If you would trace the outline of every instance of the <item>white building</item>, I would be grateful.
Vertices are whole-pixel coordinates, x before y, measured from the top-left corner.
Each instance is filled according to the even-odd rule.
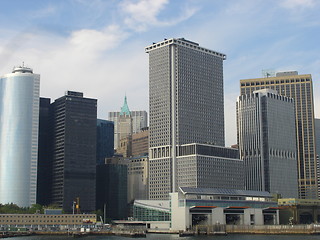
[[[11,73],[0,77],[0,204],[14,203],[22,207],[27,207],[36,203],[37,171],[38,139],[39,109],[39,98],[40,78],[40,74],[33,74],[33,69],[22,66],[23,67],[15,67]]]
[[[203,225],[212,226],[216,224],[233,225],[275,225],[279,223],[279,217],[277,203],[272,201],[272,196],[269,192],[224,189],[204,188],[195,188],[181,187],[177,193],[171,193],[171,230],[185,230],[194,228],[197,225]]]

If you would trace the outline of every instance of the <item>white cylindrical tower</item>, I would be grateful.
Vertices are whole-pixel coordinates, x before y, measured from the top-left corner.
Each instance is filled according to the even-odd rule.
[[[37,173],[38,137],[39,111],[39,98],[40,78],[40,74],[33,74],[33,69],[22,66],[13,68],[13,72],[0,77],[0,204],[13,203],[21,207],[29,206],[36,203]]]

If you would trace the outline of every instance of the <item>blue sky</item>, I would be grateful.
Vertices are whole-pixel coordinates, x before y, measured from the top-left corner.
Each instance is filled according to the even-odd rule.
[[[204,47],[227,54],[227,59],[224,63],[226,146],[236,143],[235,104],[239,91],[239,79],[262,77],[262,69],[272,69],[276,71],[296,70],[301,74],[312,74],[313,78],[316,117],[320,117],[320,88],[319,84],[320,74],[320,1],[316,0],[139,0],[1,0],[0,4],[0,75],[10,72],[14,66],[23,62],[41,76],[41,96],[55,99],[63,95],[66,90],[83,91],[86,97],[98,98],[98,117],[107,118],[108,111],[119,111],[126,93],[130,110],[148,110],[148,57],[143,48],[164,38],[181,37],[197,42]]]

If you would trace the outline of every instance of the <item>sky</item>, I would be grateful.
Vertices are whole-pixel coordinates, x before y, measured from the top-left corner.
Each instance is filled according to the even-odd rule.
[[[148,56],[143,48],[153,43],[161,41],[165,38],[177,38],[182,37],[200,44],[200,46],[226,54],[228,59],[224,61],[224,82],[226,147],[236,143],[236,127],[235,104],[240,91],[239,86],[239,79],[256,78],[262,77],[262,70],[283,71],[297,70],[300,74],[312,74],[316,117],[320,118],[320,0],[314,0],[105,0],[0,0],[0,75],[11,73],[13,67],[23,63],[41,75],[40,95],[54,100],[64,95],[66,90],[83,92],[85,97],[98,99],[98,118],[107,119],[109,111],[120,111],[126,94],[130,110],[148,110]]]

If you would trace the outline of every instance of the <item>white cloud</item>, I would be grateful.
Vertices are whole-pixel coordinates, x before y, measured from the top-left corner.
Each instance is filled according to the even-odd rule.
[[[20,64],[24,61],[26,65],[33,68],[35,73],[41,74],[40,92],[41,96],[53,98],[53,100],[63,95],[66,90],[72,90],[84,92],[85,96],[98,99],[98,109],[99,117],[106,118],[108,111],[119,110],[123,101],[123,97],[126,90],[131,108],[139,107],[142,110],[147,110],[148,104],[147,56],[140,45],[137,47],[135,42],[129,42],[123,46],[119,47],[127,37],[126,33],[116,26],[112,25],[101,31],[86,29],[73,32],[67,37],[63,37],[55,35],[48,35],[44,32],[22,33],[18,35],[16,39],[0,39],[0,71],[1,75],[10,72],[13,66]]]
[[[83,29],[72,33],[69,39],[70,44],[74,47],[76,51],[82,52],[84,54],[96,54],[100,51],[108,50],[114,48],[118,45],[127,37],[127,33],[123,32],[117,25],[112,25],[101,31],[89,29]]]
[[[170,2],[167,0],[141,0],[134,2],[128,0],[124,0],[119,6],[121,11],[124,15],[124,24],[129,28],[135,31],[140,32],[145,31],[151,26],[169,26],[174,25],[183,21],[191,17],[198,9],[184,4],[184,9],[177,13],[177,17],[170,19],[162,19],[160,20],[158,16],[160,13],[166,6]]]

